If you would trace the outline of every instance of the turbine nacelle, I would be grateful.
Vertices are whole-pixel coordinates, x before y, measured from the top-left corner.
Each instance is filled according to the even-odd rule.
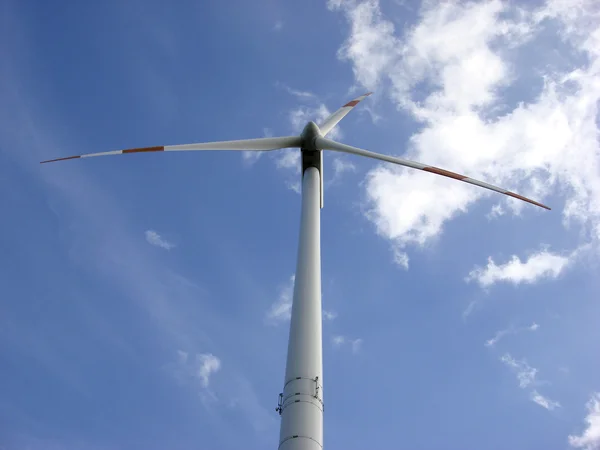
[[[320,207],[323,208],[324,204],[323,164],[323,152],[316,145],[318,138],[322,138],[323,136],[319,127],[311,120],[304,128],[300,136],[301,142],[300,146],[302,154],[302,171],[303,177],[306,170],[311,167],[315,167],[319,171],[320,185]]]
[[[316,147],[316,137],[323,137],[321,131],[315,122],[311,121],[310,120],[304,128],[300,136],[301,140],[301,149],[304,151],[316,151],[321,150]]]

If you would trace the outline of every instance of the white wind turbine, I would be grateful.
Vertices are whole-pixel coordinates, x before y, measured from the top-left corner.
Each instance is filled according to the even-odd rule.
[[[319,450],[323,448],[323,383],[321,291],[320,224],[320,210],[323,206],[322,150],[330,150],[368,157],[441,175],[495,191],[549,210],[549,207],[504,189],[450,171],[416,162],[372,152],[336,142],[325,137],[358,103],[371,93],[367,93],[349,102],[328,117],[319,128],[314,122],[308,122],[300,136],[278,137],[127,149],[59,158],[41,162],[43,163],[98,156],[162,151],[231,150],[269,151],[285,148],[300,148],[302,155],[302,198],[300,232],[286,366],[283,391],[279,396],[278,411],[281,417],[279,450]]]

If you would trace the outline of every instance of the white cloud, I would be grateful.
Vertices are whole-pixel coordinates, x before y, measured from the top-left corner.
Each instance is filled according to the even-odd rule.
[[[292,275],[286,285],[282,287],[277,301],[272,304],[266,315],[268,322],[275,323],[286,321],[291,318],[291,310],[292,306],[295,275]]]
[[[498,331],[494,337],[490,339],[485,342],[485,346],[489,347],[493,347],[502,337],[511,332],[508,328],[504,330]]]
[[[525,388],[535,382],[535,378],[538,370],[528,365],[526,361],[524,360],[519,361],[514,359],[509,353],[505,353],[500,359],[503,363],[510,367],[515,373],[517,377],[519,384],[519,388]]]
[[[588,413],[585,419],[586,427],[584,431],[579,435],[569,435],[568,439],[570,446],[577,448],[582,448],[585,450],[596,450],[600,448],[600,392],[595,392],[591,397],[586,406]]]
[[[333,178],[331,182],[332,183],[340,179],[343,174],[349,172],[356,172],[356,166],[351,162],[344,158],[340,157],[335,157],[332,162],[333,172]]]
[[[359,338],[355,339],[351,339],[345,336],[339,335],[335,335],[337,336],[333,336],[332,341],[334,347],[339,348],[347,344],[349,345],[353,353],[358,353],[361,348],[363,343],[363,339]]]
[[[546,251],[542,251],[532,255],[525,262],[521,262],[518,256],[514,255],[509,262],[502,265],[496,265],[492,258],[488,258],[488,263],[485,268],[477,267],[472,270],[466,278],[466,282],[475,281],[482,287],[488,287],[498,282],[509,282],[517,285],[523,283],[528,283],[532,284],[545,278],[557,278],[567,266],[570,258],[550,253]]]
[[[221,364],[220,359],[215,356],[211,353],[207,353],[205,354],[197,354],[196,356],[198,367],[196,374],[201,381],[203,387],[207,388],[209,385],[209,381],[211,374],[215,373],[220,370]]]
[[[242,151],[242,156],[244,163],[250,166],[257,162],[260,158],[265,152],[263,151],[248,151]],[[263,130],[263,137],[273,137],[273,133],[271,129],[264,127]]]
[[[289,118],[294,133],[301,133],[305,125],[311,120],[318,123],[328,117],[330,113],[324,104],[320,104],[315,107],[301,106],[289,112]],[[295,176],[299,176],[301,172],[301,153],[300,149],[284,149],[275,154],[275,163],[278,168],[285,169],[290,169],[294,171]],[[301,193],[301,186],[296,177],[294,180],[288,180],[286,184],[288,188],[299,194]],[[335,127],[328,136],[335,138],[339,136],[339,131]],[[309,95],[307,93],[292,90],[292,92]]]
[[[508,353],[506,353],[499,359],[515,373],[521,389],[525,389],[531,386],[542,384],[542,382],[536,380],[538,370],[532,367],[524,360],[516,360]],[[553,410],[561,406],[560,403],[543,396],[535,389],[530,392],[530,400],[543,407],[548,410]]]
[[[273,27],[273,30],[276,31],[280,31],[282,30],[284,25],[283,21],[279,20],[277,21],[276,21]]]
[[[337,317],[337,313],[333,311],[331,311],[323,310],[323,319],[325,320],[329,320],[329,321],[333,320]]]
[[[298,194],[301,194],[301,191],[302,187],[300,182],[298,181],[288,181],[286,184],[287,187],[291,190]]]
[[[276,83],[300,101],[308,103],[299,106],[289,111],[288,117],[293,133],[300,134],[308,122],[312,121],[320,125],[331,115],[331,112],[324,103],[320,102],[319,98],[313,92],[294,89],[282,83]],[[297,176],[301,173],[301,152],[297,149],[284,149],[274,154],[276,167],[283,169],[290,169],[294,171]],[[337,181],[342,174],[346,172],[355,171],[355,166],[350,162],[338,157],[333,160],[333,170],[334,174],[331,183]],[[342,135],[339,124],[328,133],[327,137],[336,140],[341,139]],[[300,193],[301,189],[298,181],[295,179],[292,181],[288,180],[286,183],[287,187],[295,192]]]
[[[154,246],[162,248],[166,250],[169,250],[175,247],[175,245],[162,238],[156,231],[150,230],[145,231],[145,235],[147,242]]]
[[[220,370],[221,366],[221,360],[212,353],[199,353],[195,355],[195,360],[190,360],[189,353],[181,350],[177,350],[177,363],[168,365],[170,371],[177,381],[183,384],[187,384],[194,379],[199,381],[202,388],[207,389],[209,386],[211,376]],[[214,398],[214,394],[210,393],[208,394]]]
[[[588,238],[600,237],[600,158],[596,118],[600,87],[597,81],[600,68],[600,41],[598,3],[591,1],[553,1],[532,12],[498,0],[462,3],[454,2],[424,2],[417,24],[403,34],[397,33],[392,22],[384,18],[377,0],[329,0],[329,9],[343,12],[350,25],[349,35],[339,52],[340,57],[351,62],[356,82],[372,90],[389,91],[394,102],[422,125],[409,141],[406,157],[489,181],[543,201],[555,189],[567,196],[563,214],[565,221],[577,221],[583,225]],[[366,191],[369,208],[366,216],[374,223],[379,234],[397,245],[422,245],[441,234],[444,223],[466,212],[476,200],[496,194],[437,176],[399,168],[381,165],[367,174]],[[500,94],[517,83],[521,74],[512,64],[517,55],[536,52],[536,47],[549,45],[537,35],[544,28],[572,46],[572,52],[585,57],[570,67],[542,62],[533,69],[541,88],[538,96],[511,107]],[[509,199],[502,201],[512,213],[543,214],[532,206]]]
[[[296,173],[300,174],[301,168],[301,151],[298,149],[285,149],[279,151],[278,157],[276,159],[276,166],[279,168],[290,169],[294,169]]]
[[[323,103],[319,103],[315,106],[300,106],[290,111],[289,116],[290,123],[294,132],[300,133],[309,121],[313,121],[319,126],[324,120],[330,116],[331,112]],[[327,138],[334,139],[334,140],[341,139],[342,135],[338,124],[327,134]]]
[[[181,350],[179,350],[177,351],[179,363],[182,364],[186,364],[188,359],[188,353]]]
[[[339,58],[352,61],[354,74],[358,82],[370,90],[377,86],[383,75],[393,64],[400,55],[400,45],[394,34],[395,28],[391,22],[383,19],[379,7],[378,0],[369,0],[361,2],[350,0],[328,0],[328,6],[329,10],[342,10],[346,16],[351,26],[350,35],[338,53]]]
[[[359,338],[358,339],[352,340],[351,343],[352,352],[355,353],[359,352],[362,346],[363,342],[363,340]]]
[[[334,336],[332,339],[333,344],[335,347],[339,347],[345,343],[346,339],[344,336],[338,335],[339,336]]]
[[[280,323],[289,320],[291,317],[291,313],[293,298],[295,275],[292,275],[289,280],[280,290],[278,298],[271,306],[267,312],[266,315],[267,322],[274,324]],[[337,313],[329,310],[322,310],[322,316],[323,320],[331,321],[337,317]]]
[[[497,204],[492,207],[491,212],[486,215],[486,217],[490,220],[501,216],[505,214],[505,210],[503,209],[501,204]]]
[[[393,262],[403,269],[408,271],[409,265],[409,258],[407,253],[401,250],[401,245],[393,245],[392,247],[393,257]]]
[[[523,327],[519,328],[510,327],[506,329],[498,331],[493,338],[490,339],[485,342],[485,347],[494,347],[496,343],[505,336],[509,334],[515,334],[519,333],[523,331],[535,331],[539,329],[539,325],[534,322],[533,324],[527,327]]]
[[[317,96],[313,92],[294,89],[282,83],[277,83],[278,86],[282,87],[291,95],[295,97],[300,100],[306,101],[307,100],[312,100],[316,101],[317,100]]]
[[[537,404],[546,409],[551,411],[561,406],[559,402],[553,401],[546,397],[540,394],[535,390],[531,392],[530,399]]]

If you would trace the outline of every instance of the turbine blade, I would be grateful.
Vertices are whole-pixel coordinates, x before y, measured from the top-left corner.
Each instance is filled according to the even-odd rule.
[[[192,151],[215,150],[226,150],[241,151],[245,150],[256,151],[269,151],[283,148],[298,147],[301,145],[301,137],[287,136],[289,137],[277,137],[241,140],[225,141],[202,143],[162,146],[146,147],[87,154],[58,158],[40,162],[46,163],[74,159],[101,156],[134,153],[166,151]]]
[[[532,204],[549,210],[552,209],[547,206],[502,188],[477,180],[443,169],[404,159],[376,153],[336,142],[322,137],[317,137],[315,144],[319,149],[336,151],[358,155],[380,160],[396,164],[421,170],[461,181],[497,192]]]
[[[336,124],[340,122],[357,104],[368,96],[372,94],[372,92],[369,92],[349,102],[333,113],[319,126],[322,136],[324,136],[334,128]]]

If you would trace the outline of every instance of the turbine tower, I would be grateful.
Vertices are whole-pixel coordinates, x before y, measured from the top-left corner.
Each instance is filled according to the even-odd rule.
[[[323,206],[323,149],[367,157],[440,175],[498,192],[549,210],[547,206],[504,189],[440,168],[391,156],[376,153],[336,142],[325,137],[356,105],[371,93],[367,93],[349,102],[328,117],[319,127],[313,122],[308,123],[300,136],[292,136],[138,148],[80,155],[47,160],[43,163],[98,156],[149,152],[176,151],[229,150],[271,151],[286,148],[300,148],[302,155],[302,187],[301,218],[298,247],[297,261],[283,392],[279,394],[279,401],[276,410],[281,416],[280,434],[278,450],[321,450],[323,446],[323,418],[324,404],[323,385],[321,283],[320,232],[320,210]]]

